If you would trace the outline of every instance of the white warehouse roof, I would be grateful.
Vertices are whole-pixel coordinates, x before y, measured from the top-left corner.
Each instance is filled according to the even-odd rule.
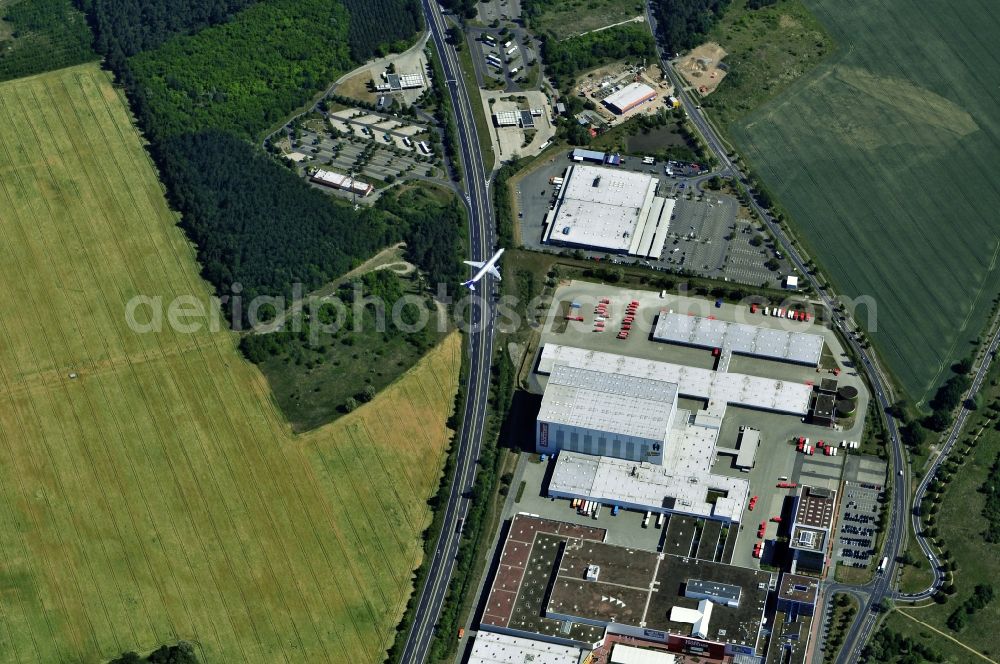
[[[604,99],[605,104],[620,112],[624,112],[657,94],[654,89],[644,83],[633,82],[617,92],[610,95]]]
[[[643,649],[627,645],[620,643],[616,643],[613,647],[610,660],[611,664],[675,664],[677,660],[675,655],[661,650]],[[690,609],[696,613],[696,610]]]
[[[808,413],[812,388],[806,384],[735,373],[720,372],[683,365],[609,353],[556,344],[548,343],[543,348],[538,367],[538,374],[549,374],[557,363],[585,368],[598,367],[601,371],[656,379],[677,384],[679,395],[708,400],[708,415],[722,415],[727,404],[804,416]]]
[[[650,256],[654,248],[658,248],[657,259],[662,252],[673,208],[673,200],[655,196],[658,180],[652,175],[616,169],[577,164],[569,167],[552,216],[545,234],[545,241],[584,247],[589,247],[636,255]]]
[[[819,364],[824,343],[822,335],[789,331],[741,323],[733,323],[704,317],[660,312],[652,334],[655,340],[707,348],[727,349],[733,353],[806,364],[815,366]]]
[[[658,379],[624,375],[565,365],[558,365],[553,368],[546,387],[537,420],[661,441],[667,433],[677,392],[677,384]]]
[[[665,445],[663,465],[632,461],[604,456],[595,456],[564,450],[558,453],[548,492],[553,495],[594,500],[603,504],[616,504],[634,509],[661,512],[671,511],[696,516],[739,522],[749,495],[749,485],[746,479],[712,474],[710,468],[714,455],[717,431],[688,424],[688,411],[678,411],[678,422]],[[716,498],[714,504],[708,502],[709,490],[727,493],[725,497]]]
[[[582,653],[581,649],[531,639],[483,631],[479,631],[475,638],[469,664],[578,664]]]

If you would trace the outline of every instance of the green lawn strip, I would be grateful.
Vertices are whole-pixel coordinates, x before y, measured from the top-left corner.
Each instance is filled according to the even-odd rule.
[[[487,174],[492,170],[495,158],[494,152],[490,138],[490,126],[485,114],[477,81],[470,48],[464,47],[458,51],[458,59],[474,119],[477,139],[482,156],[484,169]]]

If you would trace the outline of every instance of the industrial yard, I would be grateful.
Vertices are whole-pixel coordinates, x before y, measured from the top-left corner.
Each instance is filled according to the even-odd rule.
[[[686,271],[696,275],[756,286],[781,287],[791,271],[787,259],[776,250],[756,224],[745,218],[737,200],[729,194],[702,190],[701,186],[710,176],[697,165],[674,163],[645,163],[640,159],[590,151],[578,150],[554,157],[522,178],[515,193],[522,243],[528,248],[566,251],[601,260],[640,263],[652,268],[670,272]],[[619,208],[613,218],[602,212],[607,207]],[[608,198],[605,189],[616,187],[614,198]],[[644,244],[641,231],[650,230]]]
[[[854,536],[852,519],[876,502],[886,473],[883,461],[858,454],[869,396],[834,333],[814,317],[810,302],[792,295],[783,302],[747,305],[572,281],[557,287],[525,379],[539,399],[532,456],[522,455],[512,482],[521,489],[507,500],[503,518],[512,521],[506,539],[498,541],[501,564],[484,589],[485,614],[479,629],[583,648],[603,625],[602,647],[613,649],[619,637],[679,654],[716,658],[735,653],[766,655],[784,650],[800,663],[808,650],[788,643],[810,638],[817,580],[832,574],[836,563],[853,561],[843,538]],[[765,608],[780,628],[769,635],[758,631]],[[765,599],[774,594],[779,609]]]

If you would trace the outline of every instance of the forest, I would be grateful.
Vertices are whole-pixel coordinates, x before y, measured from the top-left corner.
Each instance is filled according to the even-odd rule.
[[[446,292],[451,293],[464,278],[464,268],[461,261],[465,246],[466,229],[464,210],[456,196],[448,193],[445,201],[431,193],[425,185],[419,188],[408,188],[399,192],[384,193],[376,205],[377,209],[391,215],[387,225],[398,231],[407,244],[405,257],[422,270],[432,282],[443,284]]]
[[[92,0],[92,22],[99,25],[99,44],[106,53],[137,53],[112,62],[127,91],[173,205],[182,215],[181,225],[195,245],[204,277],[224,299],[238,283],[244,303],[259,295],[289,295],[297,282],[307,292],[337,277],[391,242],[408,239],[413,261],[435,278],[452,281],[457,273],[457,258],[462,220],[456,204],[438,205],[411,193],[405,204],[397,196],[386,196],[383,209],[363,207],[357,212],[348,204],[317,190],[249,143],[355,64],[348,47],[348,13],[341,4],[324,0],[275,0],[265,3],[231,0],[204,5],[164,0],[141,11],[127,1]],[[410,9],[392,30],[380,30],[383,38],[416,29],[418,18],[408,0],[357,0],[355,10],[386,23],[393,8]],[[166,20],[162,14],[170,10],[184,15]],[[195,34],[169,34],[205,27]]]
[[[477,14],[477,0],[442,0],[440,3],[442,7],[457,14],[467,19],[475,18]]]
[[[576,76],[582,72],[616,60],[629,59],[637,60],[642,58],[655,56],[654,41],[644,25],[633,25],[629,24],[560,41],[548,37],[543,44],[543,56],[546,63],[546,72],[564,92],[573,82]]]
[[[350,54],[356,62],[361,63],[376,55],[384,55],[391,52],[401,52],[407,49],[413,36],[423,29],[423,16],[419,0],[342,0],[350,16],[349,35]]]
[[[71,0],[21,0],[10,4],[0,3],[0,81],[9,80],[69,66],[96,59],[97,55],[91,48],[92,37],[85,16],[72,5]],[[3,36],[5,32],[11,33],[8,37]]]
[[[129,59],[128,63],[152,120],[152,138],[213,127],[225,129],[247,139],[255,138],[354,66],[347,44],[348,17],[343,5],[327,0],[275,0],[251,6],[226,23],[207,28],[194,35],[175,37],[156,49],[145,51]]]
[[[444,201],[421,187],[386,193],[374,207],[362,207],[356,212],[348,202],[322,193],[248,143],[217,129],[172,137],[161,142],[158,153],[164,180],[172,206],[182,213],[182,226],[195,245],[203,275],[221,297],[234,293],[233,285],[238,283],[244,304],[258,295],[291,296],[293,284],[300,283],[306,293],[340,276],[383,247],[399,240],[407,241],[407,257],[433,280],[451,286],[460,282],[460,256],[464,241],[464,221],[458,200],[449,194]],[[228,314],[232,314],[231,301],[222,302]]]
[[[203,28],[225,22],[235,13],[254,3],[257,0],[80,0],[80,4],[90,17],[95,33],[95,46],[100,52],[119,57],[134,55],[139,52],[157,47],[175,35],[192,34]]]
[[[925,646],[911,638],[887,628],[882,628],[872,639],[862,652],[860,661],[864,664],[920,664],[924,662],[943,662],[944,658],[941,653]]]
[[[162,175],[172,206],[182,213],[181,225],[196,246],[204,277],[221,296],[232,293],[232,286],[240,283],[244,302],[258,295],[291,295],[292,285],[300,282],[307,292],[345,272],[396,237],[387,226],[384,215],[368,207],[355,212],[349,203],[329,198],[249,144],[223,131],[210,130],[168,138],[160,144],[158,152]]]
[[[341,287],[337,294],[341,307],[326,302],[300,321],[270,333],[244,335],[239,348],[247,358],[258,365],[267,378],[277,403],[296,431],[310,430],[353,410],[374,398],[378,392],[415,364],[423,354],[437,343],[448,328],[447,320],[440,329],[435,313],[437,308],[432,298],[420,289],[414,274],[401,278],[391,268],[372,271]]]
[[[656,19],[657,35],[666,51],[672,53],[688,50],[701,42],[729,4],[731,0],[652,0],[652,10]]]

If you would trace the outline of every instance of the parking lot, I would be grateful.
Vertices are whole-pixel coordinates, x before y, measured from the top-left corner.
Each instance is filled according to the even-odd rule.
[[[739,218],[735,223],[728,248],[728,256],[723,271],[723,276],[730,281],[756,285],[764,283],[773,283],[776,274],[763,265],[775,253],[762,242],[758,247],[752,244],[754,237],[763,238],[755,223]],[[779,269],[779,273],[785,274]]]
[[[848,566],[864,568],[870,564],[875,552],[873,546],[878,529],[879,509],[879,500],[882,495],[881,484],[861,483],[846,481],[844,487],[834,549],[836,561]]]
[[[375,183],[383,183],[388,179],[401,179],[411,174],[429,177],[441,176],[441,170],[432,163],[433,155],[422,155],[406,147],[400,147],[391,140],[396,135],[390,134],[390,141],[386,141],[384,132],[373,131],[371,135],[334,138],[330,133],[306,129],[302,129],[300,140],[293,144],[293,149],[307,156],[297,164],[303,176],[307,167],[328,168],[341,173],[355,172]],[[323,190],[350,197],[350,193],[322,187]],[[416,134],[412,141],[418,140]]]
[[[674,214],[662,259],[671,265],[698,271],[706,275],[720,276],[726,265],[730,234],[736,218],[737,201],[731,197],[713,194],[703,200],[679,198],[674,208]]]
[[[554,176],[561,177],[572,163],[567,153],[552,158],[522,178],[515,191],[522,244],[528,248],[580,253],[587,257],[624,263],[635,263],[670,272],[685,270],[697,275],[757,286],[765,283],[777,288],[790,269],[785,258],[777,259],[775,253],[756,224],[740,217],[738,200],[729,195],[700,189],[700,184],[708,177],[704,174],[688,177],[678,175],[666,176],[663,163],[643,164],[641,159],[630,157],[623,160],[623,165],[616,167],[652,175],[658,179],[658,195],[676,199],[670,231],[663,252],[658,260],[648,260],[622,255],[610,255],[606,251],[556,247],[542,243],[545,216],[556,201],[558,191],[548,181]],[[771,258],[778,260],[779,268],[773,272],[764,265]]]

